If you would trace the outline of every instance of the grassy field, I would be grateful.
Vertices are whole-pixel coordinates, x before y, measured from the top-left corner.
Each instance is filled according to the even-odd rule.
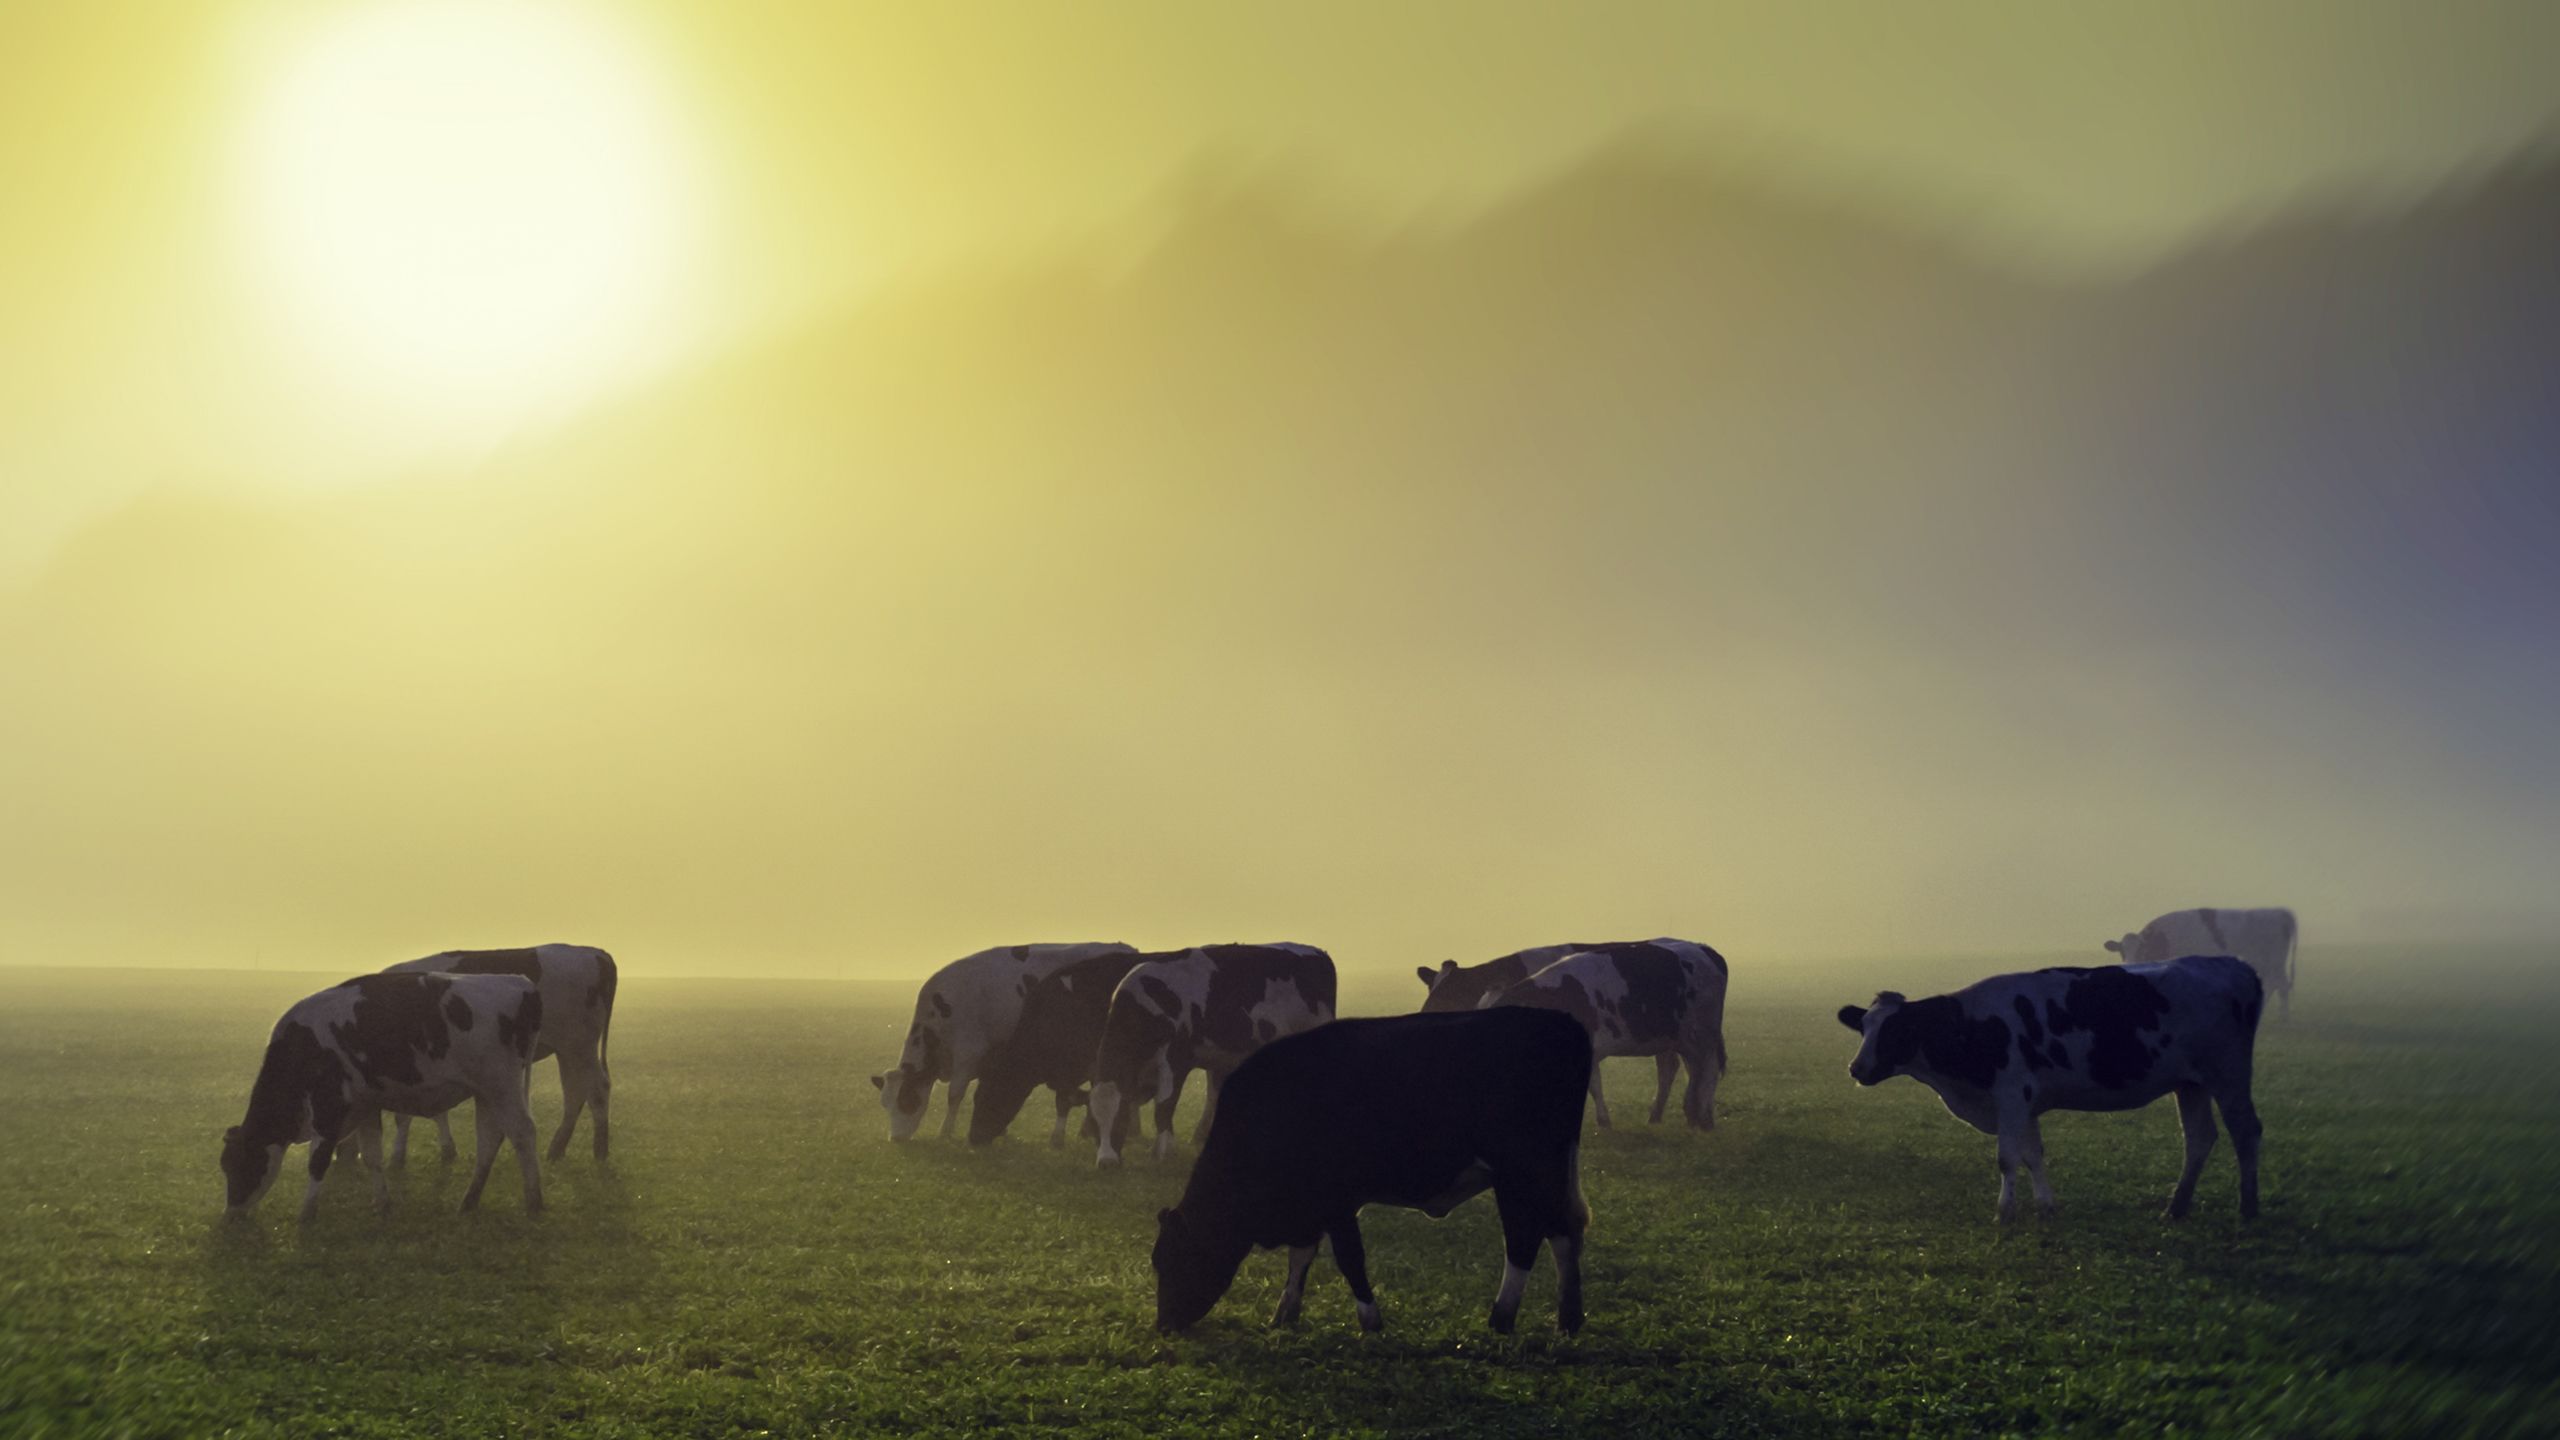
[[[2174,1107],[2046,1121],[2061,1218],[1995,1227],[1993,1148],[1908,1080],[1861,1093],[1843,1073],[1855,1043],[1829,1012],[1886,984],[1917,993],[2008,966],[1904,961],[1782,968],[1737,962],[1723,1128],[1709,1137],[1641,1125],[1649,1065],[1611,1066],[1622,1128],[1586,1144],[1591,1324],[1570,1342],[1552,1334],[1553,1273],[1541,1268],[1512,1340],[1482,1324],[1501,1264],[1489,1200],[1442,1221],[1373,1210],[1365,1227],[1388,1330],[1365,1339],[1328,1264],[1295,1332],[1266,1330],[1282,1267],[1263,1255],[1200,1331],[1172,1340],[1152,1334],[1147,1244],[1191,1157],[1105,1174],[1044,1146],[1038,1099],[1009,1146],[889,1145],[865,1075],[892,1057],[911,991],[887,985],[656,980],[629,957],[613,1043],[617,1155],[608,1171],[575,1150],[549,1170],[551,1212],[528,1221],[505,1163],[481,1213],[454,1214],[468,1168],[414,1160],[387,1220],[371,1213],[360,1168],[344,1165],[307,1231],[292,1223],[301,1152],[253,1225],[220,1223],[217,1135],[238,1117],[266,1029],[285,1004],[334,976],[0,970],[0,1133],[8,1180],[0,1238],[0,1431],[15,1435],[964,1433],[1469,1435],[2560,1434],[2560,956],[2509,951],[2382,955],[2313,949],[2293,1023],[2269,1025],[2259,1047],[2267,1213],[2244,1227],[2226,1140],[2184,1225],[2158,1218],[2179,1161]],[[1347,1011],[1403,1009],[1420,994],[1404,965],[1347,975]],[[546,1065],[537,1110],[558,1113]]]

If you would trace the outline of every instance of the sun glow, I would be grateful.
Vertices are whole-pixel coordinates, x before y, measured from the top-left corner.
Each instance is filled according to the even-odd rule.
[[[290,46],[260,89],[245,147],[246,218],[257,266],[300,337],[333,373],[397,394],[421,413],[455,426],[501,424],[591,391],[662,353],[691,239],[684,148],[647,65],[606,15],[577,5],[518,0],[396,0],[338,10]]]

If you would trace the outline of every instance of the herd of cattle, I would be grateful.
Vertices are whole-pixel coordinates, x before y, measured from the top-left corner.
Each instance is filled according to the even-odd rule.
[[[1490,1323],[1507,1333],[1540,1246],[1551,1247],[1559,1274],[1559,1328],[1581,1324],[1580,1250],[1589,1215],[1578,1180],[1584,1092],[1599,1126],[1611,1124],[1596,1060],[1623,1055],[1656,1060],[1655,1123],[1684,1069],[1683,1119],[1713,1129],[1729,966],[1706,944],[1669,939],[1542,946],[1471,966],[1423,967],[1419,1014],[1336,1020],[1334,962],[1314,946],[1225,944],[1149,953],[1118,943],[1023,945],[985,950],[946,965],[922,986],[897,1069],[871,1076],[896,1141],[917,1133],[937,1083],[946,1087],[942,1133],[951,1136],[972,1086],[971,1144],[1004,1135],[1036,1087],[1053,1092],[1052,1146],[1063,1146],[1079,1105],[1100,1166],[1118,1166],[1144,1107],[1154,1107],[1154,1155],[1174,1153],[1173,1114],[1191,1072],[1205,1072],[1206,1098],[1192,1138],[1200,1152],[1179,1202],[1157,1215],[1158,1325],[1181,1330],[1209,1312],[1255,1247],[1290,1252],[1278,1323],[1295,1320],[1318,1245],[1329,1244],[1368,1330],[1380,1325],[1356,1215],[1371,1203],[1441,1214],[1490,1188],[1502,1221],[1506,1266]],[[2105,946],[2122,964],[1995,976],[1950,994],[1913,1000],[1889,991],[1837,1015],[1861,1040],[1849,1074],[1863,1087],[1906,1074],[1932,1089],[1952,1114],[1997,1139],[2001,1221],[2015,1217],[2015,1170],[2025,1166],[2040,1210],[2054,1210],[2037,1119],[2046,1110],[2123,1110],[2176,1094],[2187,1153],[2168,1213],[2186,1215],[2221,1114],[2239,1159],[2242,1215],[2256,1215],[2260,1125],[2250,1098],[2255,1032],[2270,990],[2289,1011],[2297,930],[2290,910],[2177,911]],[[524,949],[444,952],[346,981],[292,1006],[272,1032],[243,1122],[226,1132],[222,1157],[230,1210],[245,1213],[275,1182],[290,1144],[311,1144],[305,1221],[338,1146],[352,1142],[386,1207],[385,1167],[403,1163],[411,1117],[436,1119],[447,1159],[456,1154],[445,1113],[473,1099],[479,1146],[463,1209],[475,1206],[503,1141],[515,1145],[528,1213],[543,1203],[527,1089],[533,1062],[558,1057],[565,1110],[548,1155],[559,1160],[588,1107],[597,1159],[607,1155],[611,1082],[605,1059],[618,973],[611,955],[589,946],[547,945]],[[399,1137],[386,1158],[379,1120],[393,1114]]]

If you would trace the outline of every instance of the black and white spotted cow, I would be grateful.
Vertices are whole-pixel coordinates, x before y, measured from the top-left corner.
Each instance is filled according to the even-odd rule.
[[[2294,912],[2285,908],[2229,909],[2200,908],[2170,912],[2151,921],[2141,930],[2102,944],[2126,963],[2161,963],[2184,955],[2232,955],[2250,964],[2279,1003],[2279,1018],[2289,1018],[2290,993],[2294,983],[2298,927]]]
[[[524,1103],[524,1075],[539,1045],[545,1003],[536,982],[516,975],[415,973],[361,975],[291,1006],[272,1031],[243,1122],[225,1132],[221,1161],[230,1213],[245,1215],[274,1183],[289,1145],[310,1143],[309,1181],[299,1218],[310,1221],[337,1146],[351,1140],[371,1172],[377,1210],[389,1207],[379,1122],[381,1113],[439,1115],[466,1098],[475,1102],[478,1136],[476,1167],[461,1208],[475,1208],[503,1139],[517,1150],[528,1214],[543,1207],[533,1121]]]
[[[2264,987],[2251,966],[2228,956],[2199,956],[2123,967],[2061,967],[1989,978],[1953,994],[1911,1001],[1896,993],[1881,993],[1870,1007],[1843,1006],[1837,1018],[1863,1038],[1849,1073],[1863,1087],[1903,1073],[1931,1088],[1955,1117],[1998,1139],[2000,1221],[2015,1217],[2015,1167],[2027,1166],[2040,1210],[2050,1216],[2057,1204],[2046,1177],[2038,1117],[2047,1110],[2115,1111],[2138,1108],[2174,1092],[2186,1143],[2185,1166],[2166,1213],[2184,1217],[2217,1132],[2211,1110],[2218,1104],[2238,1156],[2243,1217],[2258,1213],[2258,1161],[2262,1127],[2251,1098],[2254,1039],[2263,1008]]]
[[[1383,1324],[1368,1278],[1358,1213],[1370,1203],[1413,1208],[1439,1219],[1485,1188],[1493,1190],[1504,1234],[1506,1267],[1489,1323],[1508,1334],[1541,1244],[1552,1247],[1559,1275],[1558,1326],[1570,1334],[1583,1322],[1579,1256],[1590,1213],[1578,1183],[1582,1095],[1594,1062],[1587,1033],[1560,1014],[1500,1007],[1472,1012],[1343,1020],[1273,1042],[1244,1061],[1226,1081],[1219,1115],[1177,1205],[1160,1213],[1154,1251],[1159,1329],[1181,1330],[1201,1320],[1226,1291],[1254,1247],[1289,1249],[1288,1278],[1273,1324],[1294,1323],[1319,1242],[1329,1240],[1365,1331]]]
[[[1610,948],[1606,943],[1548,945],[1521,950],[1474,965],[1462,966],[1454,959],[1444,960],[1439,967],[1417,966],[1417,974],[1428,991],[1420,1013],[1443,1013],[1477,1009],[1494,994],[1520,982],[1546,966],[1571,954]]]
[[[1246,1057],[1274,1039],[1322,1025],[1335,1016],[1336,973],[1329,955],[1315,947],[1285,943],[1269,945],[1221,944],[1150,955],[1128,973],[1114,991],[1095,1063],[1088,1110],[1098,1135],[1097,1164],[1116,1167],[1133,1128],[1136,1108],[1152,1101],[1156,1109],[1155,1156],[1169,1158],[1175,1144],[1172,1119],[1183,1085],[1194,1068],[1208,1072],[1207,1092],[1194,1143],[1209,1131],[1224,1080]]]
[[[1033,983],[1068,964],[1106,954],[1134,954],[1134,947],[1114,942],[1013,945],[982,950],[941,967],[922,985],[897,1069],[870,1077],[888,1117],[891,1140],[911,1139],[923,1120],[935,1082],[949,1084],[941,1135],[953,1134],[961,1104],[989,1052],[1012,1035],[1019,1022],[1024,998]]]
[[[994,1047],[982,1063],[968,1130],[971,1145],[989,1144],[1008,1129],[1035,1086],[1048,1085],[1055,1098],[1055,1122],[1049,1142],[1052,1148],[1064,1147],[1068,1113],[1085,1101],[1112,996],[1121,980],[1142,959],[1136,951],[1100,955],[1066,965],[1033,983],[1025,996],[1020,1021],[1009,1038]]]
[[[1516,983],[1484,995],[1479,1004],[1527,1006],[1559,1010],[1579,1020],[1591,1035],[1598,1057],[1651,1057],[1656,1060],[1657,1088],[1649,1119],[1661,1123],[1676,1074],[1686,1065],[1689,1083],[1683,1097],[1683,1117],[1696,1129],[1713,1130],[1715,1095],[1728,1061],[1722,1029],[1729,971],[1726,961],[1710,947],[1694,941],[1662,939],[1591,946],[1558,958]],[[1595,1065],[1589,1086],[1597,1125],[1611,1126],[1600,1069]]]
[[[563,1157],[585,1107],[594,1108],[592,1152],[597,1160],[608,1158],[611,1081],[607,1061],[609,1030],[618,987],[618,967],[612,955],[597,947],[555,943],[517,948],[448,951],[387,967],[386,973],[512,974],[535,980],[544,997],[546,1019],[535,1060],[557,1056],[563,1096],[563,1117],[546,1153],[554,1161]],[[396,1116],[390,1166],[405,1167],[412,1116]],[[447,1115],[435,1115],[442,1158],[450,1162],[458,1154]]]

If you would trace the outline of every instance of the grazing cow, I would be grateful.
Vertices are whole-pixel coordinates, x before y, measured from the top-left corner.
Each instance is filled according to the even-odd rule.
[[[1155,1101],[1155,1156],[1167,1159],[1175,1146],[1172,1121],[1182,1087],[1194,1067],[1208,1072],[1207,1095],[1194,1137],[1196,1144],[1211,1125],[1224,1080],[1245,1057],[1276,1038],[1325,1024],[1334,1017],[1337,974],[1328,954],[1311,946],[1219,944],[1147,956],[1130,970],[1113,993],[1093,1071],[1089,1113],[1098,1134],[1097,1164],[1118,1166],[1139,1105]]]
[[[1417,974],[1428,991],[1420,1013],[1442,1013],[1478,1009],[1489,996],[1515,985],[1540,969],[1571,954],[1611,949],[1607,943],[1587,944],[1557,944],[1526,949],[1471,966],[1462,966],[1454,959],[1444,960],[1439,967],[1417,966]]]
[[[322,1182],[338,1145],[351,1139],[371,1172],[376,1209],[387,1209],[379,1114],[440,1114],[467,1097],[475,1102],[478,1134],[477,1166],[460,1208],[475,1208],[503,1139],[516,1147],[528,1214],[543,1207],[534,1125],[524,1102],[524,1077],[540,1042],[545,1000],[535,982],[515,975],[414,973],[361,975],[291,1006],[273,1030],[241,1124],[226,1130],[221,1161],[230,1213],[246,1215],[279,1175],[287,1146],[310,1142],[309,1183],[299,1217],[307,1223],[315,1214]]]
[[[1685,1063],[1689,1077],[1682,1112],[1691,1127],[1714,1129],[1714,1099],[1727,1059],[1722,1029],[1728,978],[1727,962],[1712,948],[1693,941],[1667,939],[1592,946],[1553,961],[1517,983],[1484,995],[1481,1005],[1521,1005],[1560,1010],[1577,1018],[1591,1035],[1598,1057],[1649,1056],[1656,1059],[1657,1091],[1649,1117],[1654,1124],[1662,1121],[1675,1076]],[[1596,1123],[1604,1129],[1612,1125],[1598,1066],[1589,1082]]]
[[[1594,1061],[1589,1035],[1562,1015],[1532,1009],[1497,1008],[1471,1012],[1338,1021],[1270,1044],[1237,1067],[1225,1086],[1221,1112],[1176,1206],[1160,1212],[1154,1252],[1159,1330],[1181,1330],[1199,1321],[1221,1298],[1252,1248],[1288,1247],[1288,1277],[1273,1324],[1294,1323],[1319,1240],[1329,1239],[1366,1331],[1383,1324],[1367,1275],[1358,1212],[1372,1203],[1414,1208],[1438,1219],[1486,1188],[1493,1190],[1504,1234],[1506,1267],[1488,1320],[1498,1333],[1511,1331],[1529,1270],[1542,1243],[1552,1247],[1559,1276],[1558,1327],[1569,1334],[1583,1323],[1579,1260],[1589,1215],[1577,1167],[1583,1096]]]
[[[2298,926],[2294,912],[2284,908],[2234,909],[2201,908],[2167,913],[2149,922],[2142,930],[2102,944],[2127,964],[2153,964],[2192,954],[2231,955],[2248,963],[2279,1002],[2279,1019],[2289,1019],[2290,993],[2294,983]]]
[[[513,974],[534,980],[544,995],[546,1018],[535,1060],[557,1055],[564,1103],[563,1117],[546,1154],[554,1162],[564,1156],[583,1109],[591,1105],[594,1112],[592,1151],[598,1161],[608,1158],[610,1081],[606,1060],[610,1025],[618,986],[618,968],[612,955],[597,947],[555,943],[522,948],[448,951],[387,967],[386,973]],[[411,1116],[396,1115],[390,1166],[405,1167]],[[446,1114],[435,1115],[442,1158],[450,1162],[458,1153]]]
[[[971,1145],[988,1144],[1008,1129],[1035,1086],[1047,1084],[1055,1096],[1055,1122],[1049,1143],[1053,1149],[1064,1145],[1067,1117],[1074,1106],[1084,1102],[1114,989],[1141,958],[1135,951],[1096,956],[1066,965],[1034,983],[1024,997],[1021,1019],[1011,1036],[992,1050],[983,1062],[968,1133]]]
[[[1033,983],[1065,965],[1104,954],[1134,954],[1134,948],[1118,942],[1019,945],[986,949],[947,964],[931,976],[921,988],[897,1069],[870,1077],[888,1117],[891,1140],[906,1141],[920,1128],[935,1082],[949,1083],[941,1135],[952,1135],[963,1098],[980,1071],[986,1054],[1011,1036],[1020,1020],[1024,998]]]
[[[2217,1132],[2211,1107],[2219,1105],[2240,1165],[2242,1216],[2257,1215],[2260,1122],[2250,1098],[2254,1039],[2263,1007],[2264,986],[2249,965],[2228,956],[2195,956],[2164,963],[2091,968],[2063,967],[1992,977],[1952,994],[1913,1001],[1887,991],[1868,1008],[1842,1007],[1837,1018],[1864,1039],[1849,1073],[1863,1087],[1906,1073],[1932,1089],[1955,1117],[1998,1139],[1999,1221],[2015,1217],[2015,1166],[2027,1165],[2040,1211],[2050,1216],[2058,1207],[2046,1175],[2037,1116],[2050,1109],[2112,1111],[2138,1108],[2174,1091],[2186,1143],[2185,1165],[2166,1212],[2184,1217]]]

